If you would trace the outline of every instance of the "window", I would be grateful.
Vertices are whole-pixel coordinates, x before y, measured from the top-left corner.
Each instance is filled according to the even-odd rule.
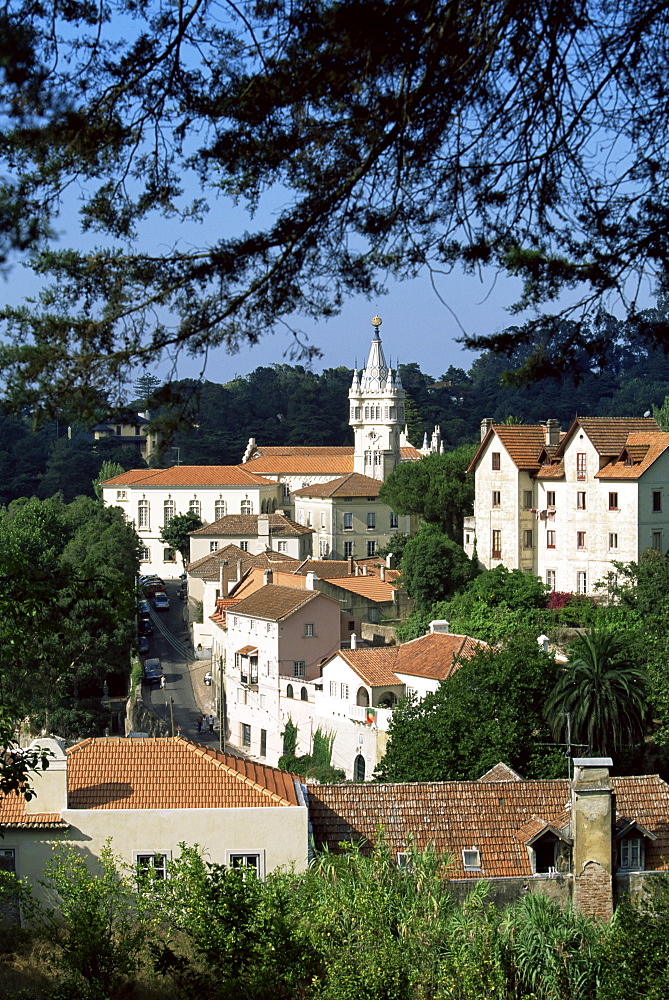
[[[586,493],[580,490],[577,494],[577,504],[576,502],[577,509],[584,510],[586,509]]]
[[[164,502],[164,513],[163,522],[165,527],[168,526],[171,520],[175,515],[175,503],[170,500]]]
[[[353,554],[353,542],[349,541],[344,541],[344,558],[350,558]]]
[[[577,574],[577,594],[583,594],[587,593],[587,573],[584,571],[579,571]]]
[[[305,661],[293,661],[293,677],[304,678],[305,676]]]
[[[620,868],[628,870],[643,870],[644,866],[644,844],[641,837],[633,837],[631,838],[623,838],[620,842]]]
[[[227,864],[229,868],[243,869],[245,879],[247,875],[254,876],[260,879],[264,879],[264,851],[250,852],[227,852]]]
[[[251,515],[253,512],[253,505],[252,501],[248,500],[242,500],[240,506],[240,513],[243,515]]]
[[[376,529],[376,516],[375,512],[368,512],[366,516],[367,529]]]
[[[618,492],[609,492],[609,500],[608,504],[609,510],[615,510],[619,509],[618,498]]]
[[[661,512],[662,508],[662,495],[661,491],[652,491],[652,508],[653,512]]]
[[[338,694],[338,685],[336,681],[329,681],[329,693],[330,697],[336,698]]]
[[[214,505],[214,514],[215,520],[221,519],[226,516],[227,510],[227,506],[226,501],[222,500],[217,500]]]
[[[547,530],[546,535],[547,544],[547,548],[556,548],[556,534],[555,530]]]
[[[481,866],[480,851],[474,847],[468,850],[464,848],[462,852],[463,866],[465,870],[481,870]]]
[[[609,550],[618,550],[618,533],[609,533],[608,540],[608,544]]]
[[[304,633],[305,637],[314,637],[314,623],[305,623],[304,629]]]
[[[546,584],[548,588],[553,592],[556,588],[556,570],[546,570]]]
[[[556,496],[555,491],[546,491],[546,502],[548,507],[555,507],[556,503],[555,504]]]
[[[340,695],[341,699],[347,701],[349,697],[349,688],[348,684],[342,683],[340,687]]]
[[[577,534],[577,549],[584,550],[586,547],[586,531],[578,531]]]
[[[288,500],[290,497],[290,486],[287,484],[283,484],[282,491],[282,495],[284,500]]]
[[[653,531],[652,533],[651,546],[653,550],[660,551],[662,547],[662,532],[658,531]]]
[[[247,701],[247,693],[246,689],[242,688],[237,688],[237,703],[246,705]]]
[[[492,507],[501,507],[501,491],[492,491]]]
[[[286,690],[286,697],[290,699],[294,697],[292,684],[288,684]]]
[[[523,493],[523,505],[525,509],[531,509],[533,506],[533,494],[531,490],[525,490]]]
[[[260,733],[260,751],[259,755],[262,757],[266,757],[267,745],[267,731],[261,728]]]
[[[301,690],[300,695],[300,699],[303,701],[308,701],[308,693],[306,687],[302,687]]]
[[[165,548],[163,554],[163,561],[167,563],[167,562],[172,563],[176,561],[176,554],[174,549],[170,548]]]
[[[287,550],[287,542],[285,541],[278,541],[277,546],[277,551],[280,552],[286,552]]]
[[[164,852],[144,852],[142,853],[135,853],[134,858],[138,875],[141,880],[164,880],[167,875],[167,865],[169,858],[168,854]]]
[[[375,555],[376,551],[376,544],[377,544],[375,540],[367,540],[367,556],[370,557]]]
[[[117,490],[116,497],[117,502],[126,501],[128,499],[126,490]]]
[[[355,756],[353,771],[353,781],[360,782],[364,781],[366,769],[365,760],[361,753]]]
[[[320,519],[320,525],[322,529],[326,529],[326,516],[325,512],[321,512]]]
[[[267,696],[261,693],[259,696],[259,706],[261,710],[266,710],[267,706]],[[267,674],[269,675],[269,670],[267,670]]]
[[[371,466],[372,464],[372,452],[368,450],[364,452],[364,462],[365,466]]]
[[[390,521],[389,525],[390,529],[394,529],[398,528],[399,524],[399,519],[397,514],[390,512]]]
[[[149,528],[149,502],[145,500],[140,500],[138,503],[138,529],[145,529]]]
[[[352,512],[347,512],[343,514],[343,526],[344,530],[352,530],[353,526],[353,516]]]
[[[492,532],[492,559],[501,559],[501,530],[495,528]]]
[[[139,554],[140,562],[146,562],[150,561],[150,551],[148,547],[140,547]]]
[[[587,477],[587,453],[577,453],[576,458],[576,475],[577,481],[586,481]]]
[[[327,539],[323,539],[319,541],[319,554],[321,558],[326,558],[328,551],[328,543]]]
[[[241,723],[242,746],[246,748],[250,748],[251,744],[251,726],[245,723]]]
[[[200,500],[194,499],[189,502],[189,512],[193,514],[199,518],[201,515],[201,505]]]
[[[501,466],[501,456],[499,452],[492,452],[491,454],[492,466],[491,464],[492,470],[500,470]]]
[[[209,551],[212,552],[216,552],[218,549],[219,545],[218,541],[210,541],[209,546]]]
[[[531,549],[533,546],[533,529],[526,529],[523,533],[523,540],[524,548],[527,548]]]
[[[247,552],[249,544],[248,540],[241,540],[239,544],[240,549],[243,551]]]

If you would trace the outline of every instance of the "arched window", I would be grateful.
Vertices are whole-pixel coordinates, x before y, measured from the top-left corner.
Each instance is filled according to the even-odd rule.
[[[378,703],[379,707],[388,709],[392,709],[395,705],[397,701],[396,695],[392,692],[386,692],[383,693],[379,699]]]
[[[291,699],[294,697],[292,684],[288,684],[286,690],[286,697]]]
[[[308,701],[308,693],[306,687],[302,687],[301,690],[300,696],[302,701]]]
[[[267,513],[267,501],[268,500],[264,499],[261,502],[261,514],[263,514]]]
[[[355,757],[353,772],[353,779],[357,782],[361,782],[365,780],[365,759],[360,753]]]
[[[357,692],[356,701],[357,706],[365,707],[369,707],[369,697],[368,692],[365,687],[360,687]]]

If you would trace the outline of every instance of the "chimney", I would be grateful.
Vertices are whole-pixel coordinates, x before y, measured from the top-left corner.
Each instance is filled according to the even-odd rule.
[[[313,571],[309,571],[306,575],[305,585],[305,589],[310,590],[316,590],[316,575]]]
[[[264,585],[273,584],[273,570],[269,568],[265,570],[263,575]]]
[[[549,637],[542,634],[537,640],[539,647],[543,652],[548,653],[549,645]]]
[[[363,576],[367,576],[368,574],[368,568],[366,564],[363,566],[362,573],[363,571]]]
[[[47,769],[38,767],[31,778],[32,787],[36,794],[25,804],[25,814],[48,813],[59,813],[67,808],[67,760],[64,749],[64,745],[58,740],[52,737],[36,739],[31,745],[30,749],[44,749],[50,754]]]
[[[353,575],[355,571],[355,567],[354,558],[351,554],[348,559],[349,568],[349,572],[352,576]]]
[[[491,427],[493,426],[493,418],[484,418],[481,422],[481,440],[483,440]]]
[[[445,620],[434,620],[430,622],[430,633],[450,634],[450,623]]]
[[[379,567],[379,572],[381,581],[385,583],[386,577],[386,569],[385,565],[383,565]]]
[[[354,651],[357,647],[357,638],[355,633],[351,633],[350,638],[350,648]]]
[[[546,445],[549,447],[557,447],[560,442],[560,422],[555,419],[549,419],[546,423]]]
[[[258,515],[257,524],[258,552],[263,552],[270,548],[270,519],[268,514]]]
[[[612,783],[610,778],[611,758],[575,758],[572,785],[571,829],[573,840],[573,874],[574,878],[573,899],[574,908],[580,912],[602,920],[610,920],[613,910],[613,828],[615,821],[615,804]]]
[[[249,461],[253,454],[256,448],[256,440],[254,437],[250,437],[244,454],[242,459],[242,463]]]
[[[223,560],[220,565],[219,569],[220,591],[222,598],[227,598],[229,593],[229,565],[227,560]]]

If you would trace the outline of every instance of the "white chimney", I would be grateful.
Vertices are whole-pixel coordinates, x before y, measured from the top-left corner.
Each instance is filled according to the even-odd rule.
[[[379,567],[380,577],[381,581],[385,583],[386,577],[386,569],[385,565],[383,565]]]
[[[540,648],[543,652],[548,653],[549,643],[549,639],[546,635],[542,635],[538,637],[537,641]]]
[[[306,575],[305,589],[310,590],[316,590],[316,575],[313,571],[309,571]]]
[[[435,633],[450,634],[450,623],[445,620],[434,620],[430,622],[430,633]]]
[[[350,648],[353,650],[357,648],[357,638],[355,633],[351,633],[350,640]]]

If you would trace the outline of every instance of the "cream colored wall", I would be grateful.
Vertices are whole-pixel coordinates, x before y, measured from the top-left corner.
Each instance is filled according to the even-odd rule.
[[[217,542],[219,550],[231,544],[241,547],[242,540],[247,543],[249,552],[254,553],[262,552],[266,550],[265,540],[260,540],[257,534],[241,534],[234,536],[228,536],[199,534],[191,536],[190,553],[190,558],[193,562],[211,553],[210,542]],[[302,558],[309,554],[309,541],[311,536],[306,535],[286,536],[277,536],[270,534],[269,543],[271,550],[278,551],[278,541],[286,542],[286,548],[285,553],[293,558]]]
[[[295,520],[308,526],[311,514],[311,526],[316,530],[313,539],[313,553],[315,558],[320,557],[321,541],[325,543],[328,558],[341,560],[345,558],[344,542],[351,542],[353,546],[352,555],[358,559],[367,557],[367,540],[375,540],[377,550],[388,545],[398,533],[414,534],[416,527],[415,521],[409,515],[398,515],[398,529],[390,529],[391,508],[377,499],[370,500],[364,496],[347,499],[315,498],[296,497],[295,502]],[[367,513],[374,513],[376,518],[375,528],[367,529]],[[352,513],[352,528],[344,530],[344,513]],[[321,513],[325,513],[327,527],[321,528]]]
[[[482,452],[475,471],[475,498],[474,509],[476,548],[479,560],[487,570],[501,564],[509,569],[520,568],[519,545],[519,495],[522,500],[522,488],[530,489],[530,482],[526,472],[521,474],[495,433]],[[492,530],[501,530],[501,559],[492,559]],[[492,455],[495,451],[500,454],[500,470],[492,470]],[[501,495],[500,507],[492,507],[492,491],[499,491]],[[471,555],[474,545],[473,537],[466,551]]]

